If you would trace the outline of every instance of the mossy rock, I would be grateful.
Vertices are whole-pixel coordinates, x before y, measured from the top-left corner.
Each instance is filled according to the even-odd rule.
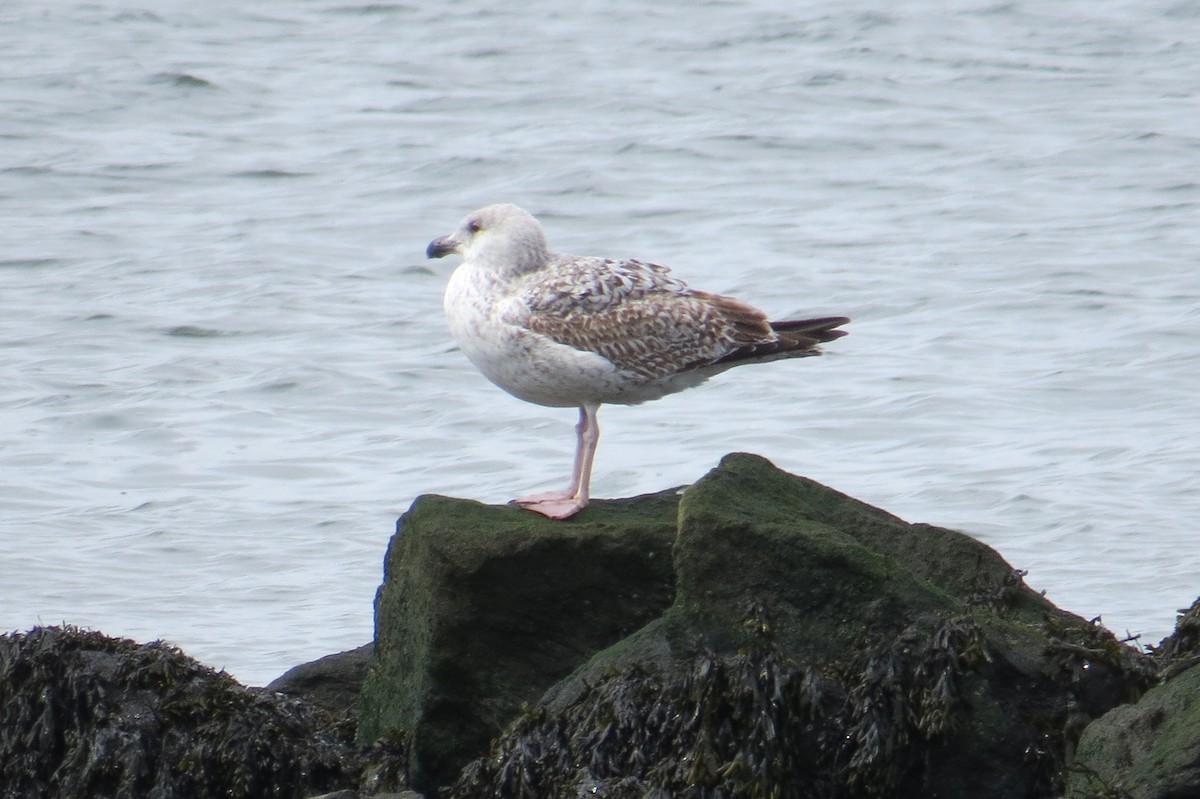
[[[359,741],[367,744],[386,733],[403,734],[409,751],[412,783],[418,788],[451,782],[464,763],[485,752],[492,738],[528,704],[594,653],[612,645],[662,613],[674,594],[670,550],[674,538],[677,490],[625,500],[597,502],[567,522],[555,522],[516,507],[494,506],[437,496],[420,496],[399,522],[386,556],[384,581],[376,598],[376,649],[360,700]]]
[[[848,557],[846,564],[870,583],[918,580],[922,585],[897,590],[924,592],[943,609],[953,602],[1002,604],[1008,613],[1036,621],[1054,605],[1019,583],[1019,573],[991,548],[961,532],[925,524],[911,524],[891,514],[806,478],[783,472],[762,457],[741,453],[730,455],[684,494],[681,505],[681,531],[712,529],[726,530],[726,535],[681,535],[681,542],[714,540],[724,544],[719,558],[747,553],[752,557],[797,559],[789,553],[798,534],[807,538],[808,557]],[[766,535],[768,548],[761,552],[738,538],[742,534]],[[833,598],[812,596],[817,605]],[[688,586],[680,586],[686,602]],[[792,582],[791,575],[785,575],[783,582]]]
[[[1081,722],[1135,696],[1148,682],[1149,667],[1102,628],[1062,611],[1025,586],[1018,572],[989,547],[955,531],[907,522],[806,479],[784,473],[757,455],[732,455],[678,498],[675,493],[597,504],[566,524],[546,521],[524,511],[423,497],[401,521],[377,605],[377,658],[363,698],[364,739],[391,728],[409,735],[416,787],[431,790],[452,781],[466,753],[489,754],[470,763],[453,788],[453,797],[716,797],[1048,796],[1062,787],[1061,769]]]

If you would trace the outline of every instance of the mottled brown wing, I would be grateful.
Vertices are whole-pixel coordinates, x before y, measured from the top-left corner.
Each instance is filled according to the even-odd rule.
[[[522,322],[528,328],[568,346],[601,355],[622,369],[649,379],[657,379],[718,362],[736,350],[776,340],[764,314],[750,306],[727,297],[692,290],[672,277],[660,266],[633,261],[616,262],[593,259],[575,259],[561,264],[551,273],[530,282],[521,296],[529,312]]]

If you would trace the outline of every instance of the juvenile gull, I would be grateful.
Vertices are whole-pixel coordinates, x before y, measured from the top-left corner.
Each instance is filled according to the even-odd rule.
[[[602,403],[637,404],[690,388],[733,366],[821,354],[819,345],[844,335],[845,316],[772,322],[759,310],[736,299],[693,289],[671,276],[667,267],[647,262],[551,253],[540,222],[516,205],[489,205],[467,216],[454,233],[431,241],[426,254],[433,259],[456,253],[464,257],[448,282],[443,302],[450,328],[462,351],[491,382],[520,399],[550,407],[578,407],[577,445],[571,482],[566,490],[515,499],[514,503],[554,519],[566,519],[588,505],[590,476],[599,433],[597,410]]]

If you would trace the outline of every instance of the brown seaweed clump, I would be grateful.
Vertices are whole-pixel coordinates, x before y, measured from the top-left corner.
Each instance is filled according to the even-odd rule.
[[[722,657],[708,650],[697,654],[686,669],[668,673],[653,665],[639,664],[608,674],[560,712],[541,705],[524,714],[496,741],[490,755],[470,763],[451,792],[453,799],[484,796],[517,799],[564,799],[590,795],[610,799],[790,799],[892,796],[901,785],[920,784],[924,747],[951,734],[963,724],[962,680],[984,658],[979,630],[966,620],[915,624],[889,644],[861,650],[848,662],[826,671],[795,663],[769,644]]]
[[[341,732],[314,709],[278,694],[251,691],[226,674],[203,666],[169,645],[158,642],[143,645],[71,627],[49,627],[0,637],[0,795],[54,799],[206,797],[299,797],[354,785],[357,762],[349,741],[352,731]]]

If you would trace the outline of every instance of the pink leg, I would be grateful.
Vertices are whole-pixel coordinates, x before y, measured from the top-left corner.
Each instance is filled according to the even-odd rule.
[[[516,499],[512,502],[528,509],[554,519],[567,519],[588,505],[591,470],[600,433],[597,419],[598,405],[587,404],[580,407],[580,418],[577,427],[577,445],[571,486],[564,492],[554,492]]]
[[[589,420],[585,410],[581,405],[580,409],[579,420],[576,427],[577,442],[572,475],[572,481],[569,487],[564,490],[547,492],[515,499],[510,502],[514,504],[534,504],[550,500],[564,500],[573,498],[578,490],[580,478],[580,469],[584,446],[584,436],[588,428]]]

